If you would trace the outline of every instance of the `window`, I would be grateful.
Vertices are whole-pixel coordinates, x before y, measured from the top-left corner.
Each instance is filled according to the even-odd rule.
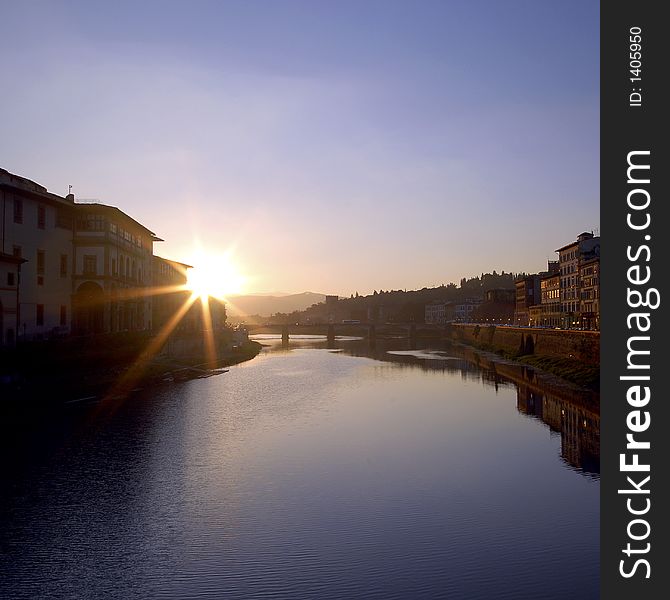
[[[66,326],[67,322],[67,309],[65,305],[61,305],[60,308],[60,326]]]
[[[72,230],[72,215],[68,211],[61,207],[57,207],[56,212],[56,227],[61,228]]]
[[[82,231],[105,231],[107,222],[103,215],[91,213],[83,215],[77,217],[77,223],[76,221],[77,230]]]
[[[84,257],[83,270],[85,275],[97,275],[97,257],[94,255],[85,255]]]
[[[44,274],[45,268],[45,252],[42,250],[37,250],[37,273],[40,274]]]
[[[60,257],[60,277],[62,278],[67,277],[68,257],[66,254],[61,254]]]
[[[7,285],[10,286],[14,286],[15,284],[15,275],[13,272],[9,272],[7,275]]]
[[[44,305],[42,304],[37,304],[36,307],[36,325],[39,326],[43,326],[44,324]]]
[[[23,203],[22,199],[14,197],[14,223],[23,223]]]
[[[45,229],[46,221],[46,210],[44,206],[39,204],[38,208],[38,212],[37,227],[40,229]]]
[[[116,259],[111,259],[111,271],[113,276],[116,276]]]
[[[22,250],[21,246],[14,245],[12,255],[13,253],[13,257],[17,258],[21,258],[22,256]]]

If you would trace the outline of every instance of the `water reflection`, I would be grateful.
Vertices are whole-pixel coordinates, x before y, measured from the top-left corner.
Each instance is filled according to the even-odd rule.
[[[587,415],[589,398],[566,399],[557,386],[542,383],[533,372],[443,347],[411,349],[409,342],[377,339],[374,349],[363,339],[292,338],[286,348],[279,339],[263,339],[268,346],[257,358],[216,377],[155,386],[112,404],[72,404],[55,418],[0,424],[4,481],[0,491],[0,598],[196,598],[242,600],[259,598],[342,599],[550,600],[598,597],[599,481],[576,473],[588,470],[588,457],[597,452],[597,438],[585,434],[583,420],[595,430],[598,422]]]
[[[567,463],[580,471],[596,477],[600,472],[600,418],[598,414],[587,408],[551,393],[543,393],[532,390],[529,386],[517,383],[517,409],[522,413],[538,419],[545,423],[553,431],[561,434],[561,456]]]
[[[463,380],[480,381],[484,386],[493,387],[497,393],[500,386],[515,387],[517,396],[517,410],[542,422],[553,432],[560,434],[561,444],[560,457],[566,464],[589,477],[598,478],[600,471],[600,433],[599,394],[552,378],[543,381],[535,369],[518,363],[494,360],[472,349],[444,342],[431,342],[422,344],[414,339],[375,340],[368,344],[361,338],[339,336],[333,341],[327,341],[325,336],[314,335],[292,336],[288,343],[277,344],[278,335],[266,334],[254,338],[267,345],[270,352],[288,352],[292,349],[322,347],[328,350],[343,352],[351,356],[372,358],[378,361],[389,362],[412,369],[457,373]]]

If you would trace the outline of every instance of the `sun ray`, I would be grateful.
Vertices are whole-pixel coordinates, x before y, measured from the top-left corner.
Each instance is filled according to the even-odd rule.
[[[183,292],[188,292],[192,291],[186,284],[181,285],[158,286],[148,287],[118,288],[115,291],[116,297],[120,299],[130,299],[155,296]]]
[[[140,354],[134,363],[112,388],[107,393],[103,399],[101,406],[108,404],[110,400],[118,399],[122,400],[125,395],[134,387],[141,378],[147,367],[154,357],[160,350],[166,341],[168,337],[180,322],[198,298],[195,294],[191,294],[156,335],[152,338],[147,346]]]
[[[201,307],[202,309],[203,333],[205,348],[205,355],[211,369],[217,366],[217,357],[216,346],[214,336],[213,324],[209,302],[209,297],[200,296]]]

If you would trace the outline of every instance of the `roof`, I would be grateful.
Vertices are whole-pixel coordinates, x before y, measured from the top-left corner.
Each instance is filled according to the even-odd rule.
[[[118,208],[114,206],[98,203],[76,203],[75,207],[85,207],[89,208],[93,207],[101,209],[105,212],[110,212],[119,216],[123,219],[129,221],[149,233],[154,239],[154,241],[164,241],[159,238],[157,238],[155,233],[140,223]]]
[[[578,246],[580,242],[576,240],[562,247],[554,251],[556,252],[560,252],[569,248],[576,246]]]
[[[192,265],[188,265],[188,264],[158,256],[153,254],[153,258],[162,261],[175,265],[178,265],[185,268],[185,269],[194,268]]]
[[[46,202],[55,203],[55,204],[72,206],[75,203],[69,198],[60,196],[47,191],[46,187],[24,177],[11,173],[5,169],[0,168],[0,189],[5,189],[17,194]]]
[[[560,252],[567,249],[579,244],[585,242],[592,240],[599,240],[599,236],[594,236],[593,232],[583,232],[578,235],[576,240],[554,251],[556,252]]]

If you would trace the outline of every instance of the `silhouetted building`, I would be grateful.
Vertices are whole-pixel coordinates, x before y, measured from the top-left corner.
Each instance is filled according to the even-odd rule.
[[[50,193],[43,186],[0,168],[0,195],[1,203],[0,216],[2,220],[0,252],[26,260],[21,270],[21,296],[18,308],[19,322],[18,338],[22,340],[41,339],[65,334],[70,331],[71,313],[72,232],[74,208],[73,196],[63,197]]]
[[[511,324],[514,316],[515,302],[515,289],[497,288],[485,291],[485,300],[476,309],[471,316],[471,320],[482,323],[488,323]]]
[[[0,345],[70,334],[93,334],[126,331],[147,331],[152,329],[154,273],[160,281],[162,276],[182,286],[186,283],[185,271],[175,278],[174,270],[169,273],[152,267],[154,241],[161,241],[153,232],[116,207],[97,203],[76,203],[73,194],[62,197],[51,193],[35,182],[0,169],[0,258]],[[212,300],[210,312],[213,321],[225,324],[225,307],[222,302]],[[164,322],[171,299],[158,303],[159,321]],[[203,327],[202,311],[188,311],[199,328]],[[164,260],[162,268],[175,268],[179,263]]]
[[[107,204],[76,204],[75,228],[73,242],[73,331],[78,334],[92,334],[122,331],[139,331],[151,329],[151,297],[149,293],[151,285],[151,264],[154,241],[162,241],[150,230],[117,208]]]
[[[499,288],[491,289],[485,292],[485,301],[490,302],[505,303],[514,304],[516,295],[515,294],[515,289]]]
[[[526,326],[530,325],[530,308],[540,303],[540,278],[538,274],[534,274],[520,278],[515,281],[515,298],[514,325]]]
[[[178,313],[179,309],[189,300],[191,293],[186,287],[188,278],[187,271],[192,266],[179,262],[170,260],[154,255],[152,259],[152,273],[151,278],[155,293],[152,302],[152,330],[159,331],[170,322],[173,316]],[[176,325],[177,330],[186,327],[183,322]]]

